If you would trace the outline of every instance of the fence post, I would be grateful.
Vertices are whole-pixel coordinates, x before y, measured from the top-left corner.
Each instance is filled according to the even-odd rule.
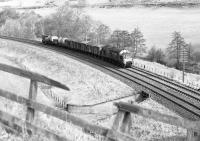
[[[37,93],[37,89],[38,85],[37,86],[37,81],[32,80],[30,81],[29,96],[29,100],[36,100]],[[32,122],[34,120],[35,110],[34,109],[30,107],[31,106],[27,104],[28,107],[27,108],[26,120],[29,122]]]
[[[119,110],[117,114],[113,123],[113,125],[111,131],[119,131],[121,124],[122,121],[124,116],[124,112],[120,110]],[[106,141],[112,141],[114,140],[110,139],[110,135],[109,134],[111,133],[108,132],[106,136]]]
[[[124,112],[120,110],[119,110],[115,118],[112,128],[112,130],[118,131],[120,127],[122,121],[124,117]]]
[[[113,125],[111,131],[118,131],[124,133],[130,133],[130,129],[132,125],[131,114],[132,113],[121,110],[118,108],[119,110],[117,114],[113,123]],[[110,139],[110,134],[108,131],[106,141],[112,141],[114,140]]]
[[[193,130],[187,130],[187,141],[199,141],[200,139],[200,133]]]
[[[130,112],[125,112],[124,114],[124,118],[122,122],[121,129],[120,127],[121,132],[126,133],[130,133],[130,129],[132,125],[131,114]]]

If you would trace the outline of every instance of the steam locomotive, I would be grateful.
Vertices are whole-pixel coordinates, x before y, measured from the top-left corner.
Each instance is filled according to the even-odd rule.
[[[116,65],[120,66],[124,68],[127,67],[131,67],[132,63],[132,60],[131,55],[129,51],[125,49],[120,49],[106,45],[107,46],[96,46],[90,45],[86,43],[82,42],[78,42],[67,38],[60,37],[48,35],[42,35],[42,43],[45,44],[50,45],[54,45],[57,47],[61,47],[85,53],[102,59]]]

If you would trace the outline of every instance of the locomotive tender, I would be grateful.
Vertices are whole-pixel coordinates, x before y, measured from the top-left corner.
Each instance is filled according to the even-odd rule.
[[[98,57],[102,59],[112,63],[113,64],[118,65],[122,67],[131,67],[132,63],[132,59],[129,51],[125,49],[119,49],[114,47],[106,46],[95,46],[84,43],[74,41],[67,38],[60,37],[48,35],[42,35],[42,43],[45,44],[54,45],[65,48],[74,50],[88,54],[92,55],[93,56]]]

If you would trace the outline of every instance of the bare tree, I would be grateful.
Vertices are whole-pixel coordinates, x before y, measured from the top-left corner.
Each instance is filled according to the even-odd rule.
[[[45,18],[43,22],[42,21],[43,25],[45,34],[50,34],[65,37],[77,40],[78,41],[83,41],[88,40],[88,37],[91,31],[91,28],[94,21],[88,16],[84,15],[81,14],[79,10],[75,9],[71,9],[68,4],[67,2],[66,4],[58,8],[57,12],[49,17]]]
[[[147,59],[151,61],[156,61],[156,54],[157,50],[156,50],[155,46],[152,46],[150,50],[148,52]]]
[[[32,11],[33,12],[26,12],[22,14],[21,15],[19,19],[22,26],[22,31],[24,39],[25,38],[32,39],[36,38],[36,33],[35,35],[36,30],[37,26],[36,28],[36,24],[40,19],[41,17],[39,15]]]
[[[185,48],[186,44],[183,37],[182,37],[180,32],[175,32],[177,31],[173,32],[172,37],[172,39],[170,43],[169,42],[169,47],[167,49],[169,56],[173,58],[176,58],[177,63],[176,64],[176,68],[179,69],[180,67],[180,52],[182,48]]]
[[[100,24],[96,30],[97,38],[98,45],[99,44],[105,44],[110,36],[111,33],[109,32],[111,32],[109,27],[103,24]]]
[[[122,42],[122,46],[123,48],[128,47],[131,45],[131,40],[129,32],[125,30],[124,29],[121,33]]]
[[[5,24],[1,26],[0,31],[1,34],[3,35],[17,37],[22,37],[22,30],[21,30],[22,28],[20,22],[12,19],[7,19],[9,20],[6,20]]]
[[[157,49],[156,54],[156,62],[160,63],[161,64],[166,64],[166,62],[164,60],[165,56],[165,52],[164,54],[163,50],[159,49]]]
[[[2,25],[0,30],[2,34],[10,36],[25,38],[32,39],[36,38],[36,36],[35,32],[37,27],[36,28],[36,24],[39,20],[40,16],[33,12],[25,12],[21,14],[20,14],[18,19],[10,19],[12,18],[7,19],[4,25]]]
[[[133,32],[132,32],[130,36],[131,38],[131,49],[132,47],[131,51],[133,52],[133,55],[131,56],[135,57],[138,55],[136,54],[141,54],[145,52],[146,52],[146,47],[145,42],[146,40],[144,38],[142,32],[138,29],[140,28],[135,28]]]
[[[151,61],[154,61],[159,63],[163,63],[164,61],[165,54],[164,53],[161,49],[156,49],[156,46],[155,45],[151,47],[151,48],[148,52],[147,59]]]
[[[130,35],[128,31],[124,30],[114,30],[116,31],[112,31],[114,32],[112,33],[110,41],[112,45],[118,48],[122,48],[129,47],[131,42],[130,37]]]
[[[119,30],[114,30],[116,31],[112,31],[114,32],[112,33],[110,41],[112,45],[118,48],[122,47],[121,46],[121,37],[120,33],[123,31]]]
[[[1,27],[4,23],[5,25],[6,20],[9,19],[18,19],[19,17],[19,13],[17,13],[17,11],[13,9],[8,9],[10,8],[6,9],[0,12],[0,25]]]
[[[191,55],[195,52],[194,51],[192,47],[192,44],[190,42],[187,46],[189,47],[187,47],[188,49],[188,60],[189,62],[188,61],[189,65],[192,59],[193,61],[193,55]]]
[[[79,19],[79,13],[77,13],[70,8],[68,4],[69,3],[64,3],[66,4],[58,8],[57,12],[50,17],[49,20],[50,18],[50,23],[48,23],[51,29],[54,33],[51,34],[55,34],[59,36],[64,36],[69,37],[73,35],[73,31],[75,34],[76,30],[74,30],[74,26],[78,25],[76,23],[77,21],[81,21]],[[48,22],[48,17],[47,20]]]
[[[80,26],[79,24],[81,34],[79,34],[83,36],[81,37],[79,38],[83,41],[87,41],[90,40],[89,37],[90,31],[91,33],[92,22],[93,22],[91,18],[88,16],[83,15],[85,16],[81,17],[80,22],[79,20],[80,24]]]

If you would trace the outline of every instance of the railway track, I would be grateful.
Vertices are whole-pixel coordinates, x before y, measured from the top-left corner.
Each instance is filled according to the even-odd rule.
[[[199,99],[200,101],[200,97],[199,97],[200,95],[199,91],[196,90],[189,87],[185,87],[185,86],[178,83],[175,83],[175,82],[168,79],[162,78],[159,77],[159,78],[154,75],[155,74],[147,73],[147,72],[142,70],[142,69],[133,68],[129,69],[130,68],[126,69],[132,73],[136,73],[147,78],[151,79],[160,83],[160,84],[167,85],[172,89],[180,92],[184,92],[182,93],[184,94],[191,97],[195,99]]]
[[[182,116],[192,120],[199,120],[200,118],[200,95],[199,91],[196,90],[185,86],[163,77],[146,71],[138,68],[132,67],[134,68],[123,69],[115,66],[109,63],[101,61],[101,60],[85,54],[62,48],[56,48],[52,46],[43,45],[38,41],[29,40],[21,39],[7,37],[3,36],[5,37],[0,37],[0,38],[9,39],[22,42],[27,43],[38,46],[39,47],[44,47],[50,50],[52,50],[59,53],[77,60],[81,62],[85,63],[102,71],[122,81],[128,85],[132,87],[136,85],[135,84],[139,86],[138,89],[142,89],[144,91],[151,94],[154,98],[158,97],[165,101],[167,101],[164,105],[171,109],[172,109],[176,112],[182,115]],[[76,108],[82,108],[85,106],[83,105],[70,105]],[[87,108],[91,106],[92,105],[86,105]]]
[[[133,69],[141,71],[150,75],[158,78],[164,81],[169,82],[174,85],[178,86],[179,87],[183,87],[181,88],[186,87],[184,88],[194,92],[197,92],[198,91],[197,87],[196,89],[194,88],[179,82],[177,82],[174,80],[164,76],[157,74],[154,73],[150,71],[140,68],[134,66],[133,65],[131,69]]]

